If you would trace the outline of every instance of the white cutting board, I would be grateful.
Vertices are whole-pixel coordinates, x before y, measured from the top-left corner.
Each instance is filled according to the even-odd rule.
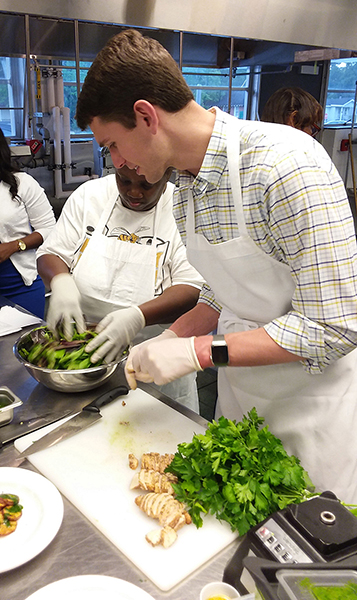
[[[102,419],[82,432],[52,447],[29,456],[31,463],[45,476],[120,550],[161,590],[168,591],[238,537],[232,533],[228,525],[219,523],[213,516],[205,517],[203,528],[197,529],[192,523],[178,531],[178,539],[170,548],[152,547],[145,539],[146,533],[159,527],[158,521],[147,517],[135,504],[134,500],[141,490],[130,490],[130,482],[135,472],[128,467],[128,454],[132,453],[139,459],[144,452],[175,453],[178,443],[191,441],[193,433],[204,433],[204,428],[138,388],[101,409]],[[16,440],[15,447],[22,452],[30,443],[55,427],[57,423]]]

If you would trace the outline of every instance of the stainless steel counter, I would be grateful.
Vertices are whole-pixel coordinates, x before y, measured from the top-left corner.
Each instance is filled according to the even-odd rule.
[[[45,550],[29,562],[13,570],[0,575],[0,600],[26,600],[30,594],[50,583],[70,576],[93,574],[111,576],[126,580],[145,590],[156,600],[198,600],[201,588],[208,582],[222,579],[224,568],[236,549],[238,542],[234,543],[169,592],[162,592],[142,573],[69,502],[64,498],[64,518],[58,534]],[[12,347],[20,333],[0,337],[0,386],[7,386],[23,401],[23,405],[14,410],[13,422],[18,422],[48,413],[52,410],[56,413],[65,415],[69,411],[85,405],[97,396],[122,382],[125,378],[122,370],[118,371],[110,382],[92,391],[75,394],[60,393],[48,389],[35,381],[13,355]],[[173,401],[158,393],[153,386],[142,384],[142,389],[182,412],[197,422],[204,424],[204,419]],[[17,452],[12,443],[7,443],[0,451],[0,467],[16,465]],[[35,469],[26,459],[19,468]],[[7,426],[0,427],[0,436]]]

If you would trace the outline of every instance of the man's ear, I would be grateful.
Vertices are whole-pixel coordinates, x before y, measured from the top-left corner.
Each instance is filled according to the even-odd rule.
[[[297,110],[291,112],[288,116],[285,124],[290,126],[294,128],[296,128]]]
[[[137,126],[141,122],[146,127],[150,128],[152,134],[156,134],[158,127],[158,123],[159,121],[156,109],[151,103],[145,100],[139,100],[135,102],[133,107],[136,118]]]

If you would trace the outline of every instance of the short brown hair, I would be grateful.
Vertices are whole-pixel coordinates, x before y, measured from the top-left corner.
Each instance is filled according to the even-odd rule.
[[[129,129],[135,128],[136,120],[133,107],[137,100],[144,99],[170,112],[175,112],[183,108],[193,99],[193,95],[184,78],[175,60],[161,44],[152,38],[145,37],[138,31],[130,29],[123,31],[111,38],[97,56],[90,68],[86,77],[77,103],[76,118],[79,127],[83,130],[90,125],[93,118],[97,116],[106,122],[117,121]]]
[[[294,127],[302,130],[307,127],[312,126],[321,122],[323,115],[323,110],[321,105],[312,95],[301,88],[297,87],[285,87],[279,89],[269,97],[261,116],[261,120],[274,123],[287,124],[290,115],[294,112]]]

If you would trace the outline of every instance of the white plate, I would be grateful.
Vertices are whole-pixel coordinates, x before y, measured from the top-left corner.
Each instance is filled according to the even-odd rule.
[[[64,600],[97,600],[103,598],[106,600],[154,600],[152,596],[140,588],[131,583],[124,580],[108,576],[92,575],[84,575],[63,579],[52,583],[37,591],[27,598],[27,600]]]
[[[19,496],[23,511],[15,531],[7,536],[0,537],[0,573],[8,571],[25,563],[36,556],[47,547],[57,533],[62,522],[63,516],[63,500],[58,490],[48,479],[35,472],[20,468],[10,468],[2,467],[0,471],[0,493],[15,494]]]

